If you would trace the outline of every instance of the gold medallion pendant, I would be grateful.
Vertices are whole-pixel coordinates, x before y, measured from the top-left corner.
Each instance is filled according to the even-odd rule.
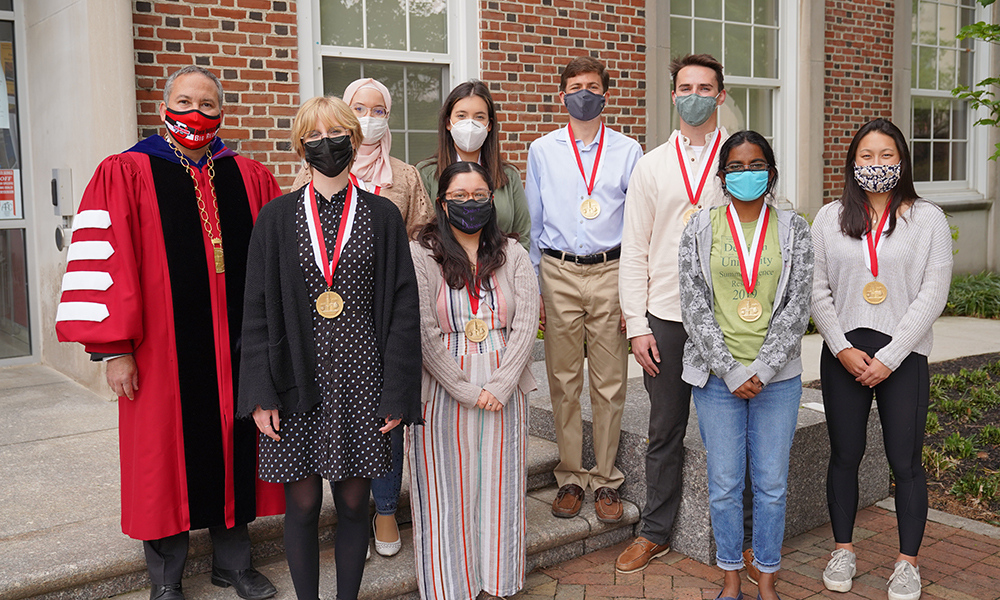
[[[594,219],[600,214],[601,210],[599,203],[592,198],[587,198],[580,206],[580,211],[583,216],[588,219]]]
[[[864,286],[863,291],[863,299],[870,304],[875,305],[882,303],[887,297],[888,292],[886,286],[880,282],[876,281],[871,281]]]
[[[761,303],[757,300],[753,298],[745,298],[737,304],[737,311],[740,318],[746,322],[752,322],[756,321],[761,317],[763,312]]]
[[[466,336],[471,341],[475,343],[479,343],[485,340],[488,334],[488,329],[486,324],[482,319],[475,318],[466,323],[465,330]]]
[[[221,274],[225,272],[224,255],[222,244],[222,240],[218,238],[215,238],[211,240],[213,247],[215,270],[217,274]]]
[[[698,210],[698,208],[691,208],[684,212],[682,219],[685,226],[690,220],[694,216]]]
[[[344,302],[341,296],[336,292],[329,290],[319,295],[316,301],[316,308],[318,313],[325,318],[334,318],[338,316],[343,312],[344,306]]]

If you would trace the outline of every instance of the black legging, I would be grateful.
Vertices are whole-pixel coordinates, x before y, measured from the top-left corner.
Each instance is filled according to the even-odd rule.
[[[916,556],[921,545],[928,509],[926,480],[921,460],[929,397],[929,375],[926,357],[912,352],[889,377],[872,389],[859,384],[824,344],[821,357],[821,381],[831,452],[827,482],[827,499],[836,543],[851,543],[858,502],[858,471],[865,449],[867,424],[874,392],[879,411],[886,453],[895,481],[895,504],[901,554]],[[852,345],[874,357],[875,353],[891,341],[890,336],[868,329],[857,329],[845,334]]]
[[[298,481],[284,484],[286,503],[284,534],[286,556],[296,595],[299,600],[317,600],[319,595],[319,556],[318,523],[322,500],[322,478],[317,474]],[[338,518],[335,539],[335,558],[337,577],[337,598],[341,600],[356,600],[359,592],[369,540],[369,505],[370,479],[350,478],[330,483]]]

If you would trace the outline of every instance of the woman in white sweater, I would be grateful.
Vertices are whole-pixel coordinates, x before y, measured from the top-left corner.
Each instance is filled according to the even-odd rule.
[[[866,426],[873,396],[878,404],[887,457],[895,477],[895,498],[900,551],[888,587],[889,600],[915,600],[920,597],[920,579],[917,556],[922,539],[928,508],[926,483],[921,457],[929,396],[928,356],[932,343],[932,325],[946,304],[952,269],[952,244],[948,222],[941,208],[916,196],[908,147],[900,130],[886,119],[876,119],[862,126],[853,139],[846,159],[844,192],[840,199],[821,208],[812,226],[815,262],[812,310],[814,320],[825,342],[821,357],[822,388],[831,448],[827,494],[836,547],[824,573],[824,584],[832,591],[849,592],[856,569],[852,535],[858,500],[858,469],[865,450]]]

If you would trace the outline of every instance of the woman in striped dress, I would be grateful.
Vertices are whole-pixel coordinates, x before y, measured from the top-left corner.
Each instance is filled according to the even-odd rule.
[[[435,206],[436,217],[410,245],[419,286],[423,359],[422,395],[424,426],[411,428],[410,469],[415,552],[419,590],[423,598],[456,600],[513,595],[523,586],[525,571],[525,516],[527,429],[526,393],[536,388],[528,364],[537,329],[539,292],[528,254],[515,240],[502,234],[497,224],[490,175],[477,163],[458,162],[443,170]]]

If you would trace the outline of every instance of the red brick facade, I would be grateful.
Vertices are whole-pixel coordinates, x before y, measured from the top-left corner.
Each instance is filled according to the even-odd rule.
[[[140,139],[163,131],[158,109],[167,75],[179,68],[193,63],[206,67],[222,79],[224,91],[223,139],[236,150],[267,165],[285,189],[291,184],[298,162],[290,147],[288,137],[299,102],[296,15],[296,0],[134,0],[133,17],[138,124]]]
[[[823,181],[824,203],[838,198],[843,186],[843,167],[848,147],[854,134],[862,124],[878,116],[892,118],[892,84],[894,21],[895,16],[893,5],[882,0],[826,0],[824,52],[825,56],[824,91],[824,174]]]

